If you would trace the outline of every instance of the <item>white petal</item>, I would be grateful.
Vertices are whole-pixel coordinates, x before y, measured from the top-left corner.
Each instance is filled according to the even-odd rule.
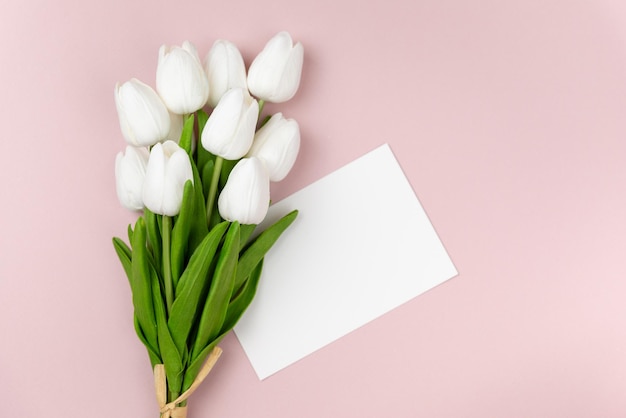
[[[136,210],[143,209],[142,192],[148,155],[147,149],[143,148],[137,148],[127,145],[125,154],[120,152],[116,158],[116,187],[118,196],[122,205],[129,209]]]
[[[115,102],[119,120],[121,130],[124,137],[128,143],[134,145],[138,145],[135,139],[126,116],[126,113],[121,103],[120,94],[120,85],[121,84],[117,83],[114,92]]]
[[[194,47],[186,44],[187,49],[175,47],[163,55],[160,51],[160,60],[157,70],[157,90],[168,108],[173,112],[179,114],[186,114],[194,112],[204,106],[208,97],[208,81]]]
[[[170,122],[166,107],[153,89],[135,78],[120,86],[117,90],[116,103],[120,117],[120,124],[127,141],[133,145],[140,146],[144,146],[151,145],[165,138],[170,128]]]
[[[164,181],[165,175],[165,157],[161,143],[156,143],[152,148],[146,170],[146,175],[143,190],[143,201],[145,206],[153,212],[159,214],[163,214]]]
[[[123,157],[123,153],[121,152],[117,154],[115,164],[116,190],[120,203],[126,208],[132,210],[141,209],[137,208],[133,205],[131,196],[129,196],[125,183],[122,165]]]
[[[211,107],[215,107],[226,91],[232,88],[247,88],[246,80],[245,65],[241,54],[235,45],[228,41],[222,40],[218,40],[213,45],[207,56],[205,67],[209,83],[209,96],[208,103]]]
[[[248,75],[248,87],[253,95],[267,101],[272,101],[277,94],[283,74],[284,69],[289,59],[293,44],[290,35],[286,32],[281,32],[270,39],[264,48],[254,60],[250,67]]]
[[[182,45],[182,49],[189,53],[197,62],[200,62],[199,53],[198,55],[197,49],[194,44],[189,41],[184,41]]]
[[[258,103],[249,96],[244,98],[245,102],[237,129],[228,148],[224,153],[223,158],[230,160],[236,160],[242,158],[249,150],[252,144],[258,118]]]
[[[303,63],[303,47],[299,42],[290,52],[289,56],[282,73],[280,81],[274,95],[270,98],[269,102],[278,103],[285,102],[293,97],[297,91],[299,87]]]
[[[300,136],[299,127],[296,121],[292,119],[284,119],[280,113],[272,117],[268,123],[257,132],[253,145],[247,155],[257,157],[263,161],[268,170],[271,181],[280,181],[285,178],[293,166],[298,155],[300,144]]]
[[[201,138],[203,147],[212,153],[228,159],[233,159],[230,151],[233,146],[233,142],[238,131],[244,104],[244,91],[241,89],[230,89],[222,98],[208,120],[202,133]],[[239,158],[245,154],[244,152]]]
[[[245,158],[238,162],[231,172],[224,188],[218,199],[218,208],[221,216],[225,219],[231,221],[238,221],[243,224],[258,224],[265,218],[269,205],[269,178],[266,170],[262,162],[258,159],[254,157],[252,158]]]

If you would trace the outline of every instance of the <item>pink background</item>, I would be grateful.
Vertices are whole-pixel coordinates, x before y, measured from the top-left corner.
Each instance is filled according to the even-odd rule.
[[[385,142],[389,142],[461,275],[260,383],[233,335],[221,343],[225,352],[213,373],[191,400],[189,417],[626,417],[626,212],[626,7],[622,0],[531,0],[502,2],[497,0],[261,1],[243,0],[166,2],[159,0],[121,1],[35,0],[0,4],[0,57],[2,149],[0,156],[2,187],[0,261],[0,404],[6,417],[157,417],[149,360],[133,332],[130,292],[109,240],[136,217],[119,206],[114,189],[113,160],[124,145],[113,102],[113,84],[135,76],[153,85],[158,46],[192,40],[204,56],[216,38],[226,38],[239,45],[248,64],[272,34],[285,29],[305,45],[305,67],[300,92],[293,101],[274,107],[301,122],[303,151],[291,178],[273,188],[276,201]]]

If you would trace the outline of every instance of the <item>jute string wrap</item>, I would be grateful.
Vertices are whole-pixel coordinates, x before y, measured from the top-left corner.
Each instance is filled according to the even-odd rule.
[[[167,389],[165,368],[163,364],[159,364],[155,365],[154,370],[155,387],[157,399],[161,414],[161,418],[186,418],[187,414],[187,406],[177,406],[188,399],[207,376],[221,355],[222,351],[219,347],[215,347],[210,354],[190,387],[172,402],[167,403]]]

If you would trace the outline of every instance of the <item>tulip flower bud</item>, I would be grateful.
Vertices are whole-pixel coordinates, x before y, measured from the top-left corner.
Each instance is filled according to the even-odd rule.
[[[127,145],[125,154],[121,151],[116,157],[115,165],[116,187],[117,195],[122,205],[126,208],[132,210],[139,210],[143,209],[142,193],[149,154],[148,148],[137,148]]]
[[[151,150],[147,165],[143,193],[143,202],[148,209],[155,213],[170,216],[174,216],[179,213],[182,204],[184,185],[187,180],[194,179],[188,154],[173,141],[169,140],[163,143],[157,143]]]
[[[228,160],[236,160],[242,158],[249,150],[253,140],[258,116],[258,103],[244,89],[236,88],[227,91],[213,111],[206,124],[201,135],[202,146],[210,152]]]
[[[297,157],[300,145],[300,135],[298,123],[292,119],[285,119],[280,112],[271,117],[269,121],[256,133],[253,144],[247,155],[248,157],[255,156],[262,160],[268,171],[270,180],[275,182],[284,179],[292,167]]]
[[[209,93],[209,87],[207,78],[201,63],[196,48],[186,40],[181,47],[168,47],[164,45],[160,47],[156,78],[156,84],[157,90],[166,106],[173,112],[179,114],[189,114],[203,107],[206,103]]]
[[[290,35],[286,32],[280,32],[269,41],[261,52],[253,61],[248,71],[248,88],[253,95],[268,102],[279,103],[291,99],[295,94],[299,86],[303,61],[303,47],[299,42],[294,46]]]
[[[122,133],[128,143],[135,146],[150,146],[166,138],[170,129],[170,117],[166,107],[155,91],[147,85],[136,79],[131,79],[120,86],[119,82],[115,87],[115,101]]]
[[[240,88],[247,89],[245,67],[243,59],[240,52],[234,44],[225,40],[219,40],[214,43],[206,58],[205,67],[209,83],[209,92],[208,105],[214,108],[226,91],[232,88]]]
[[[229,221],[237,221],[241,224],[259,224],[265,217],[267,213],[270,201],[270,186],[268,173],[262,161],[255,157],[241,159],[235,166],[231,172],[218,200],[218,207],[221,217]]]

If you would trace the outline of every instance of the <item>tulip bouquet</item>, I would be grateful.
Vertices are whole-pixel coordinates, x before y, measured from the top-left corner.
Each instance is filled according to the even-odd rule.
[[[295,218],[298,212],[291,212],[256,236],[254,228],[265,218],[270,202],[270,181],[281,181],[291,169],[299,150],[300,134],[297,122],[278,113],[261,119],[264,102],[280,103],[290,99],[298,89],[303,59],[302,44],[294,44],[289,34],[283,31],[271,39],[246,71],[241,54],[232,43],[222,40],[215,42],[203,64],[193,44],[186,42],[180,47],[160,47],[156,76],[156,91],[135,78],[115,87],[115,99],[122,133],[128,143],[125,152],[117,155],[115,166],[117,194],[122,205],[131,210],[142,211],[135,224],[128,227],[128,245],[120,238],[113,238],[113,245],[129,280],[134,308],[134,324],[137,335],[146,348],[153,368],[161,417],[186,417],[187,399],[207,375],[221,353],[217,344],[234,326],[254,296],[266,253]]]

